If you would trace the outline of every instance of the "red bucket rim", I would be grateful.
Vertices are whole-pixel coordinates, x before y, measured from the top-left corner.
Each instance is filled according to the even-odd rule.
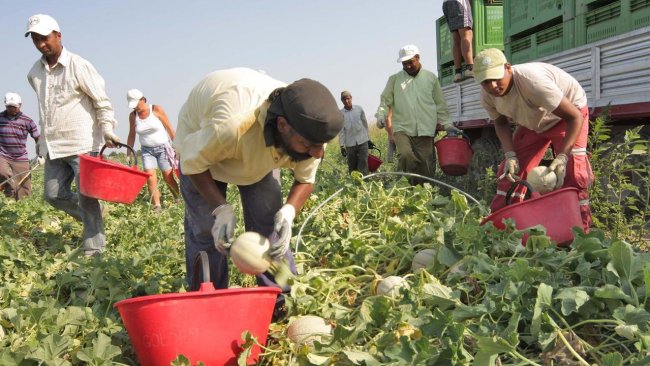
[[[281,293],[281,289],[276,287],[250,287],[248,288],[235,288],[193,291],[182,293],[159,294],[142,296],[121,300],[114,304],[115,308],[139,303],[163,301],[164,300],[174,300],[216,296],[233,295],[243,293],[249,294],[252,293],[273,293],[277,294]]]
[[[88,155],[80,155],[80,159],[84,160],[93,164],[98,164],[107,168],[113,168],[130,173],[134,173],[141,176],[145,177],[149,177],[150,174],[143,171],[139,170],[137,166],[131,166],[125,165],[109,160],[107,160],[100,156],[96,157]]]
[[[576,195],[579,191],[579,189],[574,187],[566,187],[547,193],[536,198],[532,198],[519,202],[507,205],[491,213],[487,216],[481,221],[481,225],[485,224],[488,221],[492,221],[491,218],[497,216],[505,211],[511,210],[518,207],[540,199],[547,198],[552,197],[550,196],[566,193],[571,191],[575,191]]]

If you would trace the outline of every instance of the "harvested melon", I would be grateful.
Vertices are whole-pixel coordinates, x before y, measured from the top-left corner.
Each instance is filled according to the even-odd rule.
[[[557,181],[557,177],[555,173],[545,166],[539,166],[530,170],[528,174],[526,179],[533,189],[534,190],[542,194],[550,192],[554,189]]]
[[[435,260],[436,252],[434,249],[424,249],[416,253],[412,261],[412,270],[415,271],[422,268],[426,268],[430,266]]]
[[[268,239],[259,233],[253,232],[245,232],[235,239],[230,248],[230,255],[235,266],[243,273],[254,275],[258,275],[267,271],[271,265],[271,258],[269,254],[270,243]]]
[[[408,285],[405,279],[399,276],[389,276],[378,281],[376,287],[376,291],[375,291],[377,295],[382,295],[391,297],[395,297],[399,295],[400,288],[409,286]]]
[[[323,342],[323,338],[328,336],[331,334],[332,328],[330,324],[320,317],[311,315],[307,315],[305,316],[301,316],[293,320],[289,325],[287,331],[288,336],[291,341],[298,344],[304,344],[311,345],[314,341]]]

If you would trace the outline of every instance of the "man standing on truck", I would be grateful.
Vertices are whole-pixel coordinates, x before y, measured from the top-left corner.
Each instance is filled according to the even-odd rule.
[[[520,178],[525,180],[529,171],[540,163],[548,147],[552,145],[555,156],[549,167],[557,176],[556,190],[563,187],[574,187],[579,189],[580,210],[585,232],[589,230],[591,223],[591,215],[587,190],[593,182],[594,178],[586,150],[589,124],[589,116],[586,93],[575,78],[559,68],[550,64],[537,62],[514,65],[509,64],[504,54],[499,49],[491,48],[479,52],[474,61],[474,77],[476,82],[482,86],[481,95],[481,103],[494,123],[496,132],[505,153],[505,160],[499,165],[497,191],[491,203],[491,210],[494,211],[505,206],[505,194],[515,180]],[[523,187],[517,186],[512,202],[522,201],[523,197]],[[517,126],[513,132],[511,122]]]
[[[338,135],[343,125],[343,117],[333,96],[323,84],[310,79],[301,79],[288,85],[252,69],[236,68],[216,71],[208,75],[193,88],[179,113],[178,125],[173,145],[180,155],[181,167],[180,188],[185,204],[185,243],[187,276],[191,286],[196,282],[194,261],[201,250],[208,253],[210,278],[216,288],[228,288],[228,252],[233,239],[236,216],[226,194],[229,183],[238,187],[242,205],[245,230],[257,232],[271,239],[270,255],[274,258],[287,260],[292,271],[296,272],[291,251],[289,247],[293,220],[312,192],[317,170],[324,153],[325,144]],[[293,172],[294,181],[284,204],[278,168],[287,168]],[[278,286],[269,272],[257,276],[258,286]],[[279,296],[273,319],[282,316],[284,298]],[[282,289],[286,293],[291,290],[286,286]]]
[[[468,78],[473,78],[473,22],[471,5],[469,0],[443,0],[442,9],[449,29],[452,34],[452,51],[454,66],[454,73],[453,82],[460,82]],[[462,60],[466,61],[464,67],[462,65]]]
[[[435,157],[433,140],[436,133],[437,124],[443,126],[445,130],[459,132],[452,124],[437,76],[432,72],[422,68],[418,48],[414,45],[406,45],[399,50],[399,55],[397,62],[401,63],[403,69],[399,72],[390,76],[381,96],[380,105],[375,115],[378,126],[385,126],[389,137],[389,143],[394,141],[399,155],[398,162],[398,171],[413,173],[432,178],[435,171]],[[409,178],[410,185],[423,184],[424,180],[420,178]],[[392,110],[392,118],[387,118],[390,110]]]

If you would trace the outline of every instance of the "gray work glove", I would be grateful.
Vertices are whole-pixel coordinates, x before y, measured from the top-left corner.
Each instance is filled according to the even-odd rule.
[[[222,254],[227,255],[230,247],[233,241],[235,222],[236,222],[233,208],[230,204],[226,203],[219,206],[212,211],[212,215],[215,220],[211,230],[216,249]]]
[[[505,161],[503,173],[498,179],[500,180],[506,178],[510,181],[514,182],[520,178],[516,175],[519,170],[519,163],[516,155],[514,151],[509,151],[505,153]]]
[[[556,184],[555,189],[561,188],[563,186],[566,173],[566,166],[568,159],[567,155],[563,153],[559,153],[554,159],[549,166],[549,169],[555,173],[557,177],[557,181]]]
[[[382,128],[386,127],[386,116],[384,115],[376,115],[377,121],[377,127],[380,129],[384,129]]]
[[[106,130],[103,134],[104,139],[105,143],[108,147],[112,148],[116,147],[116,145],[120,143],[120,138],[111,131],[110,130]]]
[[[126,159],[126,164],[130,166],[131,166],[134,160],[132,156],[133,155],[127,154]]]
[[[270,254],[273,259],[280,259],[288,251],[292,234],[292,224],[296,214],[295,209],[291,204],[285,204],[276,214],[274,218],[274,231],[278,236],[278,240],[272,243],[271,244]]]
[[[448,136],[458,136],[462,135],[463,131],[458,128],[452,125],[448,125],[446,126],[445,127],[445,131]]]

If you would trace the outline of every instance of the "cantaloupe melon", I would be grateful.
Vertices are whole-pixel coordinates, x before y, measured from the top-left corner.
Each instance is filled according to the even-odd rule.
[[[320,317],[311,315],[304,315],[296,318],[290,323],[287,330],[287,334],[290,340],[295,343],[311,345],[315,341],[324,342],[326,337],[331,334],[332,328],[330,324]]]
[[[243,273],[254,275],[258,275],[267,271],[271,265],[271,258],[269,254],[270,243],[268,239],[259,233],[253,232],[245,232],[235,239],[230,248],[230,255],[235,266]]]
[[[555,173],[545,166],[539,166],[534,168],[529,171],[526,179],[533,189],[534,190],[542,194],[550,192],[554,189],[557,181],[557,177]]]
[[[397,297],[402,287],[408,286],[408,285],[405,279],[399,276],[389,276],[378,281],[376,287],[376,291],[375,291],[377,295],[383,295],[391,297]]]
[[[435,261],[436,251],[435,249],[429,249],[423,249],[416,253],[412,261],[412,271],[415,271],[419,269],[428,267]]]

